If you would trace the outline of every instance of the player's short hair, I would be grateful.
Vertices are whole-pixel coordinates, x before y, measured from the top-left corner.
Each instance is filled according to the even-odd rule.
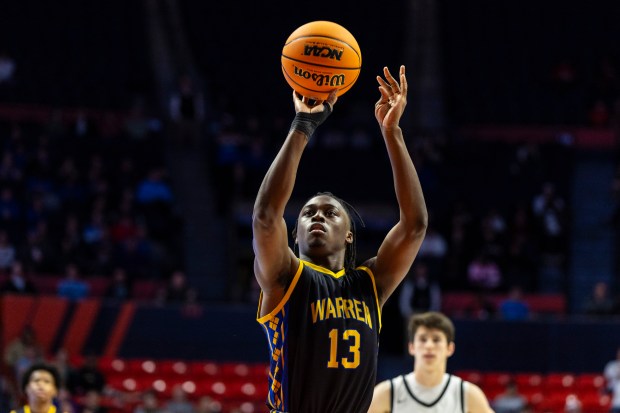
[[[453,322],[446,316],[441,313],[432,311],[413,315],[410,319],[408,326],[408,337],[410,342],[414,341],[415,334],[418,328],[422,326],[428,329],[435,329],[444,333],[448,343],[454,342],[455,336],[455,328]]]
[[[56,390],[60,389],[61,385],[61,380],[60,375],[57,369],[53,366],[49,364],[45,363],[34,363],[23,373],[21,381],[21,388],[24,393],[26,393],[26,389],[31,379],[32,374],[36,371],[43,371],[48,372],[52,376]]]

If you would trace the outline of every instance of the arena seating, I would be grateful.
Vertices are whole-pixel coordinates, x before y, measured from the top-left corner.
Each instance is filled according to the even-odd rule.
[[[268,367],[267,363],[220,362],[209,360],[190,361],[185,360],[126,359],[107,357],[101,357],[99,361],[99,368],[105,373],[109,389],[106,404],[113,413],[130,413],[140,402],[139,395],[146,390],[154,390],[161,401],[169,398],[174,387],[180,384],[191,400],[195,401],[204,396],[208,396],[221,403],[223,412],[228,412],[242,407],[244,412],[266,412],[264,405],[267,395],[267,383]],[[527,398],[536,413],[555,412],[563,412],[567,397],[577,397],[582,404],[582,413],[602,413],[608,411],[611,397],[605,392],[605,378],[599,373],[543,372],[468,371],[455,371],[454,374],[480,386],[490,401],[499,395],[510,381],[516,382],[519,392]],[[120,405],[114,395],[123,394],[124,404]]]
[[[551,412],[563,412],[567,397],[575,397],[582,403],[582,413],[603,413],[609,411],[610,398],[605,389],[605,380],[601,373],[584,373],[574,374],[570,372],[551,372],[547,373],[533,372],[497,372],[468,370],[455,372],[454,374],[480,386],[490,401],[504,391],[506,385],[511,381],[515,383],[520,394],[526,397],[536,413]]]

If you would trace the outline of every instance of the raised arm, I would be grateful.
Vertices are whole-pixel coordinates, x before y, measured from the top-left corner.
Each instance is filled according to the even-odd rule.
[[[390,73],[387,67],[384,68],[384,78],[377,76],[381,96],[375,106],[375,115],[381,129],[392,169],[395,192],[399,207],[399,220],[389,232],[379,248],[376,258],[370,260],[368,264],[375,274],[380,302],[382,306],[409,271],[425,235],[428,219],[423,193],[417,173],[407,148],[399,122],[406,106],[408,85],[405,74],[405,67],[401,65],[398,82]]]
[[[303,151],[315,128],[328,117],[336,100],[336,96],[333,92],[325,103],[317,106],[310,106],[293,92],[296,115],[290,130],[282,146],[263,179],[255,201],[252,218],[254,259],[254,273],[263,293],[262,315],[271,311],[283,297],[289,277],[294,274],[299,261],[288,245],[288,234],[284,217],[284,212],[293,190],[297,172]]]

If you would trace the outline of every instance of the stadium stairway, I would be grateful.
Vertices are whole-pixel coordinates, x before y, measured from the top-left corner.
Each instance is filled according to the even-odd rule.
[[[210,188],[206,156],[201,148],[187,149],[171,144],[167,151],[166,161],[171,181],[184,221],[184,241],[186,272],[191,285],[198,290],[199,298],[212,301],[225,299],[227,295],[227,281],[223,274],[227,274],[228,264],[226,244],[228,231],[225,224],[214,219],[214,196]],[[194,63],[187,46],[185,37],[180,34],[182,30],[178,12],[174,2],[163,2],[149,1],[145,3],[147,19],[147,26],[151,45],[152,65],[159,88],[160,103],[163,113],[167,113],[170,87],[181,73],[197,73],[192,68]]]
[[[599,281],[605,281],[611,284],[613,277],[614,248],[613,241],[613,234],[609,220],[612,213],[613,203],[611,197],[610,186],[613,178],[614,168],[613,159],[610,152],[584,152],[576,154],[573,180],[572,197],[570,201],[571,215],[571,239],[570,252],[571,260],[568,273],[569,281],[569,305],[573,313],[579,313],[582,309],[584,301],[592,290],[592,286]]]

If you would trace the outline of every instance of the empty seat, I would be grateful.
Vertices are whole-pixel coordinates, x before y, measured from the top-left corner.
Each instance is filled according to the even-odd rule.
[[[464,380],[474,383],[478,385],[482,382],[483,373],[477,370],[462,370],[454,373],[454,375],[458,376]]]
[[[514,376],[514,380],[519,390],[534,389],[541,389],[543,384],[543,375],[538,373],[526,372],[516,373]]]
[[[547,392],[554,392],[564,390],[572,390],[575,386],[575,375],[568,373],[561,373],[551,373],[547,374],[544,378],[544,386]]]

